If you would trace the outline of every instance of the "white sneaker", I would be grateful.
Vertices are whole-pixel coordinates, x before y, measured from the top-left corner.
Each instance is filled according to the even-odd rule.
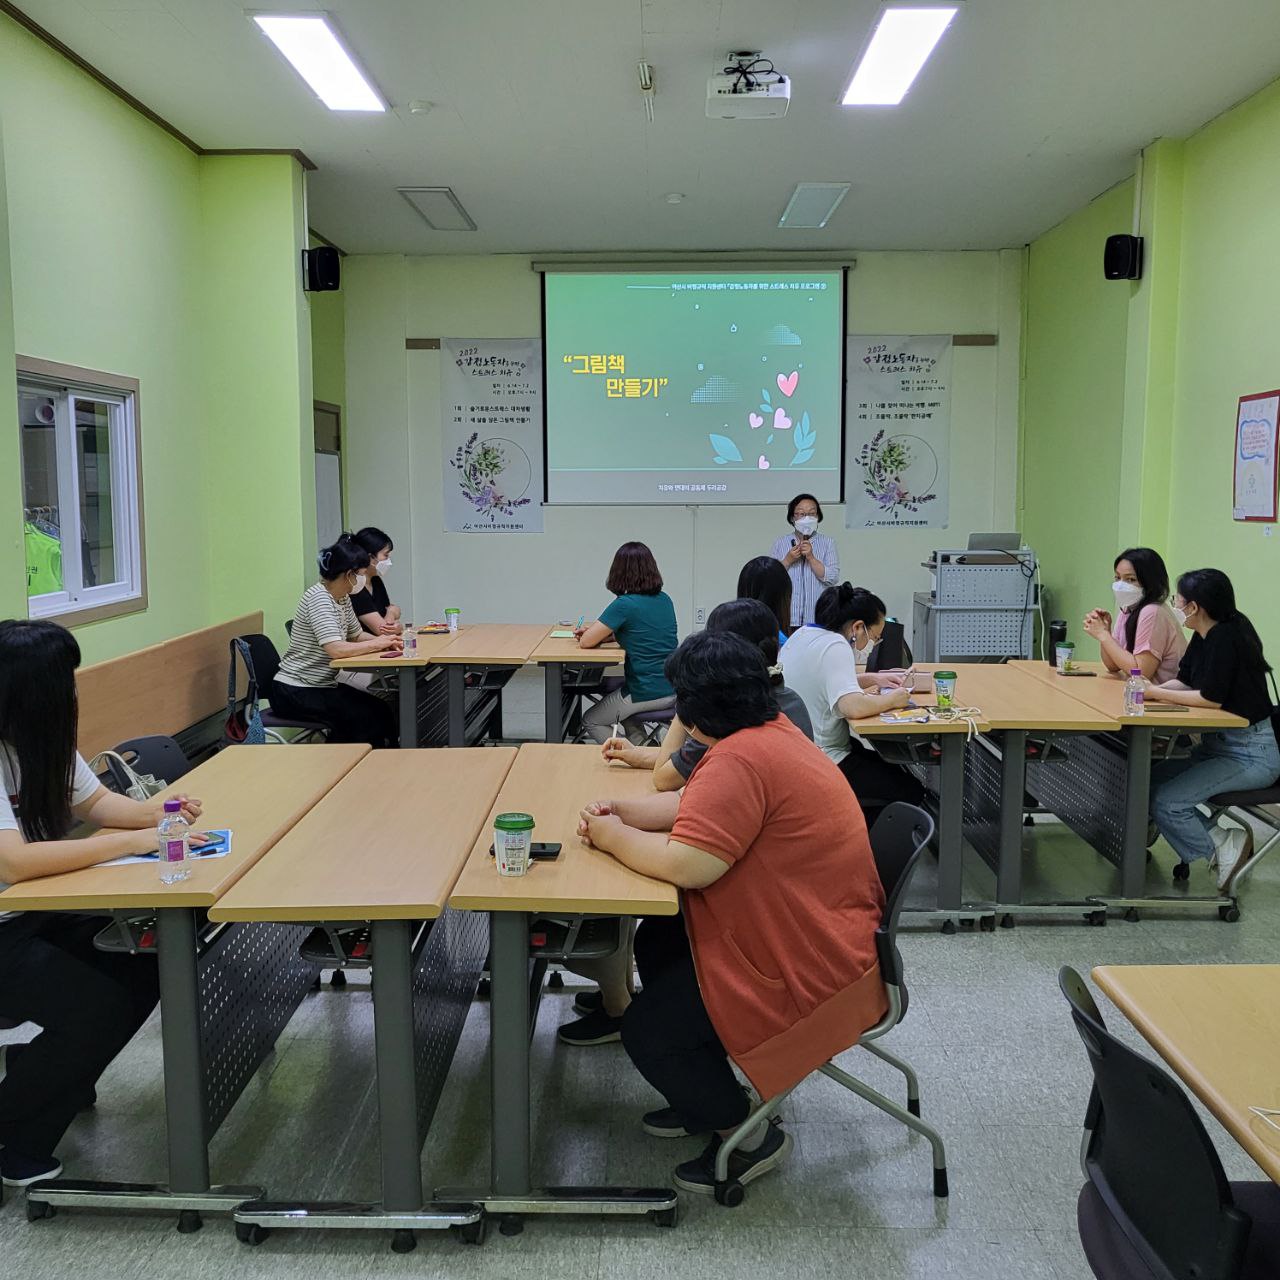
[[[1217,874],[1217,887],[1220,894],[1227,894],[1236,874],[1253,857],[1254,847],[1252,832],[1241,828],[1234,828],[1223,831],[1223,839],[1218,840],[1216,831],[1214,834],[1217,851],[1216,866]]]

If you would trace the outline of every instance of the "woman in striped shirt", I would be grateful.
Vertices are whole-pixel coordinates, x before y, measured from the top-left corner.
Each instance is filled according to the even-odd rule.
[[[353,610],[350,596],[364,589],[370,571],[371,555],[346,533],[335,544],[322,550],[318,558],[322,579],[303,594],[295,616],[289,645],[269,692],[271,708],[279,716],[326,724],[330,743],[367,743],[376,749],[394,745],[397,736],[395,718],[390,706],[374,695],[337,680],[337,673],[330,665],[333,659],[372,655],[399,657],[401,641],[395,634],[368,638]]]
[[[788,505],[787,520],[792,530],[775,541],[770,554],[786,568],[792,582],[791,623],[793,629],[814,621],[816,601],[827,586],[838,584],[841,578],[838,555],[833,539],[815,532],[824,515],[819,502],[812,494],[803,493],[795,496]]]

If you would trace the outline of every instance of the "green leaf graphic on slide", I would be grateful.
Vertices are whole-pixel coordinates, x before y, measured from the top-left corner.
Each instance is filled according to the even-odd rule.
[[[732,439],[723,435],[711,433],[709,439],[715,451],[717,463],[731,462],[742,462],[743,458],[739,449]]]
[[[796,448],[796,452],[791,461],[790,466],[798,466],[810,460],[814,456],[816,441],[816,430],[811,426],[809,414],[805,412],[797,423],[793,438],[793,443]]]

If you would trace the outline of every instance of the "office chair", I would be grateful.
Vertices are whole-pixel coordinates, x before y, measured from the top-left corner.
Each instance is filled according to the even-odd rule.
[[[268,698],[270,689],[280,665],[280,657],[271,638],[261,634],[251,634],[238,637],[230,643],[231,663],[230,681],[234,682],[237,672],[237,659],[244,661],[247,670],[250,694],[256,693],[258,699]],[[280,744],[291,742],[297,744],[312,741],[323,741],[328,731],[324,724],[279,716],[268,708],[262,708],[259,713],[268,741]],[[298,730],[298,735],[292,739],[286,739],[280,730]],[[240,708],[239,715],[244,716],[247,711],[247,706]],[[240,645],[241,641],[247,648],[247,657]]]
[[[949,1195],[944,1143],[939,1133],[921,1119],[918,1078],[910,1065],[874,1043],[903,1021],[908,1005],[902,958],[897,946],[898,921],[906,891],[922,851],[934,837],[934,821],[923,809],[898,801],[885,807],[870,830],[869,837],[886,902],[875,938],[881,976],[890,1006],[880,1022],[863,1032],[854,1043],[901,1072],[907,1082],[907,1105],[906,1110],[829,1060],[818,1071],[929,1140],[933,1154],[933,1194],[941,1199]],[[763,1102],[718,1148],[714,1192],[717,1202],[731,1208],[741,1204],[745,1194],[742,1183],[728,1177],[729,1156],[760,1122],[771,1118],[794,1089]]]
[[[1082,1165],[1086,1180],[1078,1200],[1076,1221],[1087,1260],[1096,1280],[1262,1280],[1280,1275],[1280,1189],[1270,1182],[1228,1182],[1213,1143],[1181,1086],[1166,1071],[1112,1037],[1082,977],[1068,966],[1059,971],[1059,985],[1071,1008],[1073,1021],[1089,1056],[1095,1081],[1085,1118]]]

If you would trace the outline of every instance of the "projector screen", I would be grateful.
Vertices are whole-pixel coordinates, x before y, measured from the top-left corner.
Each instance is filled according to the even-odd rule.
[[[562,504],[784,503],[801,490],[830,502],[841,500],[844,321],[844,271],[675,273],[548,273],[544,274],[547,502]]]

